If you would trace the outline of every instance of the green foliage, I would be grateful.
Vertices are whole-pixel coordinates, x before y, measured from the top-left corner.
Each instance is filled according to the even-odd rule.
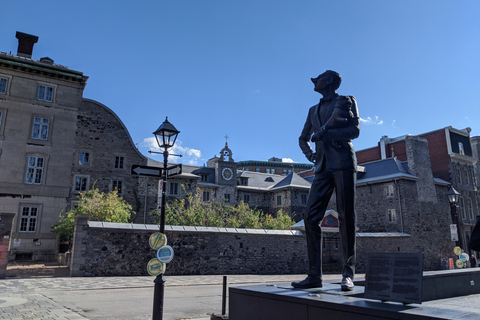
[[[165,224],[170,225],[199,226],[216,227],[241,228],[262,229],[272,229],[285,230],[290,228],[295,222],[290,216],[281,210],[277,214],[277,218],[270,215],[265,215],[262,211],[255,208],[250,208],[248,204],[241,202],[236,206],[232,206],[217,202],[205,203],[200,200],[200,191],[194,195],[189,193],[185,199],[177,199],[172,202],[167,204],[165,212]],[[156,210],[153,214],[160,215]]]
[[[73,235],[74,230],[75,216],[80,215],[88,215],[91,221],[116,222],[127,223],[132,215],[132,208],[123,198],[119,196],[117,189],[108,193],[102,193],[95,187],[86,192],[80,193],[78,203],[73,210],[67,212],[66,214],[60,213],[60,218],[59,223],[53,226],[51,230],[52,232],[60,235],[60,241],[69,241]]]

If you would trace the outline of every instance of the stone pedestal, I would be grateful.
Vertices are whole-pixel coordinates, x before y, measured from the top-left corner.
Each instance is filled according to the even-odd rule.
[[[480,298],[479,278],[480,274],[480,268],[470,268],[472,269],[429,272],[423,274],[422,304],[404,304],[393,302],[385,302],[364,298],[364,289],[360,282],[356,283],[355,291],[347,293],[340,291],[340,283],[324,283],[324,287],[320,288],[300,290],[292,288],[289,283],[281,283],[273,285],[262,285],[239,287],[230,287],[229,292],[229,320],[262,320],[266,319],[287,320],[293,319],[300,320],[328,319],[341,320],[377,320],[381,319],[404,320],[421,320],[480,319],[480,312],[477,306]]]
[[[6,276],[6,269],[8,262],[8,250],[10,241],[10,237],[13,220],[15,213],[0,213],[0,279],[4,279]]]

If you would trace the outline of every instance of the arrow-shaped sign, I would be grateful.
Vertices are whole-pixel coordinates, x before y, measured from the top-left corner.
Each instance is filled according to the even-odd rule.
[[[131,174],[135,175],[144,176],[148,176],[161,177],[162,173],[162,168],[145,166],[137,165],[132,165],[131,170]]]
[[[167,167],[167,177],[171,177],[182,173],[182,164],[177,164],[175,165],[174,165]]]

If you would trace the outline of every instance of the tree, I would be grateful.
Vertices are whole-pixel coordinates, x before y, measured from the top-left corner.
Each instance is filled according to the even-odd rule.
[[[165,222],[169,225],[199,226],[216,227],[242,228],[263,229],[277,229],[282,230],[289,229],[295,222],[289,215],[280,210],[276,213],[276,218],[269,214],[265,214],[260,210],[256,208],[250,208],[249,205],[241,201],[238,205],[232,206],[222,202],[213,201],[208,203],[201,202],[200,193],[198,188],[196,194],[189,193],[185,199],[176,199],[166,205],[166,213]],[[159,215],[159,211],[154,211],[153,214]]]
[[[74,231],[75,216],[80,215],[88,215],[91,221],[115,222],[124,223],[128,223],[133,212],[131,207],[123,198],[118,195],[118,191],[114,190],[108,193],[101,192],[95,187],[86,192],[80,193],[78,203],[73,210],[69,211],[64,214],[60,212],[60,220],[58,224],[54,225],[50,230],[54,233],[59,234],[60,238],[60,241],[68,241],[72,238]]]

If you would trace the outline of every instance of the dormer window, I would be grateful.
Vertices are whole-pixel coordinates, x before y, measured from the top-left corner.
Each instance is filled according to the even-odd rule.
[[[248,185],[248,178],[242,177],[238,180],[239,185],[246,186]]]
[[[208,174],[201,174],[201,181],[204,182],[208,182]]]

